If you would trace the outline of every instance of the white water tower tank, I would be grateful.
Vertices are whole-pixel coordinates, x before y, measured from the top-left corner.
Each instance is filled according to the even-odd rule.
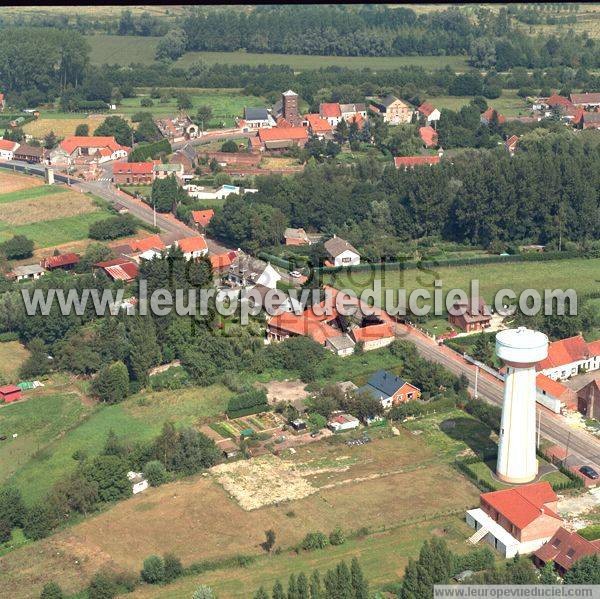
[[[531,482],[537,476],[538,468],[536,453],[536,364],[548,356],[548,339],[545,334],[522,327],[499,332],[496,336],[496,354],[504,361],[506,368],[499,447],[496,473],[498,478],[504,482],[517,484]]]

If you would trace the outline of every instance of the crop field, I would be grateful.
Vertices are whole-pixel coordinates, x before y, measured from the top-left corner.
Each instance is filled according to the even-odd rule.
[[[495,293],[500,289],[509,288],[518,293],[526,289],[563,289],[574,288],[579,294],[600,290],[600,259],[585,259],[581,258],[535,262],[500,263],[468,266],[438,267],[425,270],[389,270],[383,274],[378,268],[372,271],[335,274],[330,280],[334,286],[340,289],[349,288],[360,294],[363,289],[372,288],[375,280],[381,280],[382,289],[406,289],[407,295],[415,289],[423,288],[432,291],[434,280],[442,280],[444,294],[455,287],[461,289],[469,294],[471,281],[478,280],[481,294],[487,302],[491,302]]]
[[[177,391],[145,392],[130,397],[123,403],[116,405],[98,405],[87,400],[83,409],[79,398],[72,386],[66,387],[72,394],[66,398],[64,387],[51,385],[41,390],[34,391],[31,399],[0,409],[0,430],[6,427],[8,433],[19,432],[18,440],[10,439],[0,446],[0,463],[9,462],[3,466],[8,469],[14,451],[21,456],[18,463],[11,465],[11,481],[21,489],[27,502],[33,502],[41,498],[57,479],[74,468],[76,463],[72,456],[76,450],[83,450],[90,456],[100,451],[110,429],[132,441],[149,439],[158,434],[164,422],[170,419],[175,422],[192,426],[201,424],[207,416],[213,416],[224,411],[231,392],[219,385],[203,388],[191,388]],[[8,414],[21,425],[13,429],[10,421],[2,422]],[[29,420],[28,415],[34,410],[37,418]],[[38,395],[44,395],[44,401],[38,401]]]
[[[109,212],[97,204],[91,196],[73,191],[65,187],[42,185],[39,178],[35,179],[37,185],[26,188],[22,186],[35,178],[19,176],[19,180],[15,179],[16,175],[2,171],[0,175],[0,189],[6,192],[0,194],[0,242],[19,234],[24,235],[34,241],[36,248],[45,248],[88,238],[89,225],[108,216]]]
[[[0,342],[0,375],[9,383],[14,383],[18,382],[18,372],[21,366],[28,356],[29,353],[21,343],[14,341],[8,342]]]
[[[281,566],[275,571],[289,574],[290,568],[305,568],[313,559],[322,564],[341,555],[352,555],[382,542],[381,551],[397,543],[394,559],[369,560],[372,575],[379,582],[400,577],[407,558],[417,553],[421,543],[435,529],[466,550],[467,529],[459,521],[463,510],[477,502],[478,490],[459,475],[421,439],[402,429],[398,437],[382,431],[383,437],[363,446],[348,447],[338,437],[299,448],[293,456],[273,459],[272,464],[261,474],[269,477],[269,486],[275,488],[290,475],[298,485],[311,491],[278,504],[247,511],[223,487],[219,480],[223,474],[217,466],[213,475],[192,477],[148,491],[38,543],[17,549],[2,558],[7,589],[19,598],[26,577],[40,585],[52,578],[70,590],[75,590],[102,565],[109,562],[121,568],[137,572],[146,555],[172,551],[185,562],[222,558],[242,553],[261,555],[265,529],[272,528],[277,531],[277,544],[284,548],[294,545],[310,530],[330,531],[340,525],[347,533],[362,526],[381,532],[341,547],[296,558],[284,551]],[[223,584],[223,597],[248,597],[248,587],[241,586],[236,574],[216,571],[209,576]],[[239,478],[242,494],[250,489],[248,479]],[[260,573],[244,574],[253,586]],[[70,560],[55,560],[51,554],[69,554]],[[252,465],[259,460],[255,459],[225,465]],[[148,588],[138,591],[138,597],[147,597]],[[192,579],[177,582],[186,586]],[[81,566],[72,566],[77,559]]]
[[[52,130],[60,139],[74,134],[78,125],[85,124],[89,125],[90,135],[102,123],[105,117],[100,115],[90,116],[84,113],[79,116],[69,113],[56,113],[44,111],[42,116],[38,119],[26,124],[23,128],[24,132],[37,138],[41,139]]]
[[[370,68],[375,70],[394,69],[405,66],[420,66],[426,69],[438,69],[447,65],[459,72],[469,69],[465,56],[423,56],[377,57],[322,56],[264,53],[249,53],[244,51],[224,52],[202,52],[188,52],[177,61],[176,66],[186,68],[198,61],[202,61],[208,64],[245,65],[255,66],[265,64],[287,65],[297,71],[333,66],[361,69]],[[93,64],[116,64],[124,66],[134,63],[151,64],[155,62],[156,48],[160,37],[123,36],[103,34],[85,36],[92,49],[91,60]]]

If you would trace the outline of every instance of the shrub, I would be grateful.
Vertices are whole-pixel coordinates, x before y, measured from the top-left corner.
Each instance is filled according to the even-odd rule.
[[[145,559],[143,563],[143,567],[140,574],[142,579],[149,584],[157,584],[163,582],[165,579],[165,565],[163,559],[155,554]]]
[[[318,532],[309,532],[304,538],[301,544],[301,548],[307,551],[310,551],[324,548],[330,543],[327,537],[324,533],[316,531]]]
[[[162,485],[167,479],[167,473],[165,467],[159,460],[154,460],[149,462],[145,465],[143,469],[144,475],[148,481],[149,485],[155,487]]]
[[[344,544],[345,538],[342,530],[338,527],[331,532],[329,536],[329,541],[332,546],[336,546]]]

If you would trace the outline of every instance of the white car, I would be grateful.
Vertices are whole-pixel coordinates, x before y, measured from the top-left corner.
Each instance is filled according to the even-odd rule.
[[[290,277],[295,278],[299,278],[301,277],[301,273],[297,271],[294,270],[289,273]]]

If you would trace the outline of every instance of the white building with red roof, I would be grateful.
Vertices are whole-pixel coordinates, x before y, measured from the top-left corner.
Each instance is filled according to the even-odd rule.
[[[118,144],[113,136],[69,136],[62,141],[57,148],[50,153],[50,163],[60,165],[71,164],[77,159],[82,159],[99,163],[103,163],[108,161],[126,159],[130,152],[131,148]]]
[[[564,380],[578,374],[583,370],[587,371],[598,370],[600,366],[600,340],[588,343],[580,334],[572,337],[550,343],[548,351],[548,357],[536,365],[536,370],[554,380]]]
[[[480,494],[480,507],[466,511],[466,523],[477,531],[469,540],[473,544],[484,540],[495,548],[506,558],[534,552],[551,539],[562,524],[562,520],[557,511],[557,496],[548,482],[538,482],[508,489]]]

